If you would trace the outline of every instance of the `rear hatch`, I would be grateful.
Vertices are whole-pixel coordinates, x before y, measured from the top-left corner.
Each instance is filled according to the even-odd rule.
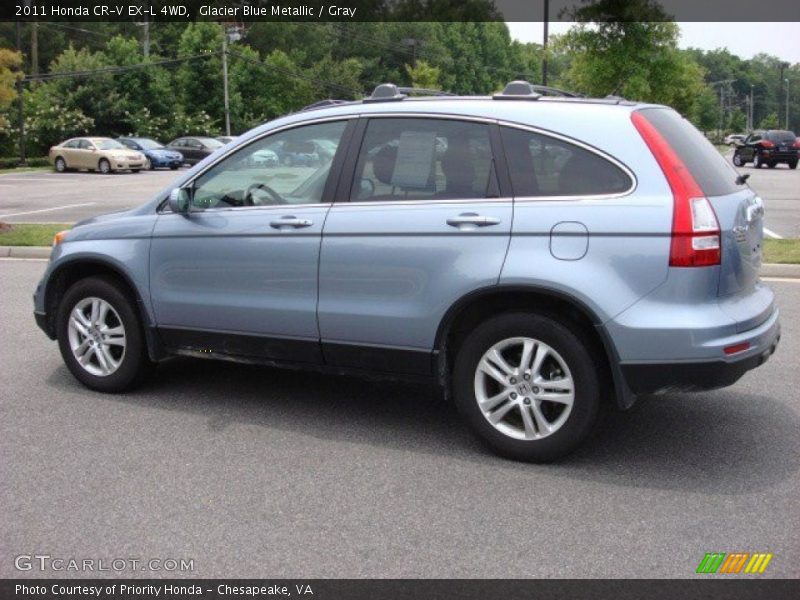
[[[720,228],[720,254],[718,296],[745,295],[753,291],[758,281],[758,274],[762,258],[763,220],[763,202],[746,183],[737,183],[738,173],[709,141],[689,122],[672,109],[664,108],[647,108],[639,111],[664,139],[686,167],[713,208]]]
[[[772,130],[767,133],[766,137],[774,146],[772,151],[774,157],[780,159],[797,157],[798,151],[796,144],[796,138],[794,133],[790,131]]]

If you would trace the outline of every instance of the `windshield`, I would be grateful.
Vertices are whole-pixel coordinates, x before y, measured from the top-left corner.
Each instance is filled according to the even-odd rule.
[[[163,144],[151,139],[145,138],[135,138],[134,141],[140,145],[144,149],[159,149],[164,147]]]
[[[126,149],[124,145],[119,142],[115,140],[102,140],[95,142],[96,147],[101,150]]]
[[[218,148],[223,146],[224,144],[218,140],[213,138],[196,138],[199,140],[207,147],[212,148]]]

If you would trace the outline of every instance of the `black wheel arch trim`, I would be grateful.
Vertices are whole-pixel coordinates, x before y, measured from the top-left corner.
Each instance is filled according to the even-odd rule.
[[[155,361],[163,359],[166,355],[164,348],[157,334],[155,324],[152,320],[144,302],[141,292],[123,266],[103,256],[91,255],[78,255],[60,261],[48,274],[42,292],[44,296],[44,313],[36,313],[37,323],[45,324],[44,331],[52,339],[56,339],[55,326],[55,311],[50,311],[55,300],[51,297],[52,289],[51,285],[66,269],[84,266],[95,266],[109,271],[120,278],[134,293],[136,306],[134,307],[140,318],[150,358]]]
[[[628,385],[620,365],[620,358],[615,345],[602,321],[586,303],[565,292],[542,286],[519,284],[497,284],[476,289],[462,296],[450,306],[441,320],[436,333],[433,356],[435,373],[446,390],[448,373],[445,341],[458,315],[471,304],[484,297],[502,294],[534,293],[550,297],[555,300],[565,303],[582,314],[590,321],[601,340],[611,374],[615,390],[614,399],[618,407],[624,410],[632,407],[636,400],[636,396]]]

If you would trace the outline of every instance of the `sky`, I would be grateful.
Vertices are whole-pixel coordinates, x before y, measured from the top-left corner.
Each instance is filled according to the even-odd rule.
[[[800,63],[800,22],[757,23],[731,22],[680,22],[681,35],[679,46],[683,48],[694,47],[709,50],[727,47],[731,53],[747,59],[761,52],[773,55],[791,63]],[[508,25],[512,38],[520,41],[541,43],[543,32],[543,22],[521,23],[509,22]],[[549,29],[551,35],[565,33],[572,24],[562,22],[551,22]]]

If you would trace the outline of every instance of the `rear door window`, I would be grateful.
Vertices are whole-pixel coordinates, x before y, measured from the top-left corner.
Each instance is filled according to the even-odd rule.
[[[736,185],[737,172],[714,146],[687,120],[674,110],[662,108],[642,109],[641,113],[650,122],[665,139],[673,151],[677,153],[705,194],[710,197],[733,193],[741,189]]]
[[[560,197],[614,195],[628,192],[633,186],[633,180],[622,168],[594,152],[571,143],[531,131],[501,126],[502,139],[511,177],[515,197]]]
[[[369,122],[360,151],[350,201],[391,201],[459,199],[476,199],[500,196],[495,172],[488,124],[450,119],[418,118],[373,118]]]

